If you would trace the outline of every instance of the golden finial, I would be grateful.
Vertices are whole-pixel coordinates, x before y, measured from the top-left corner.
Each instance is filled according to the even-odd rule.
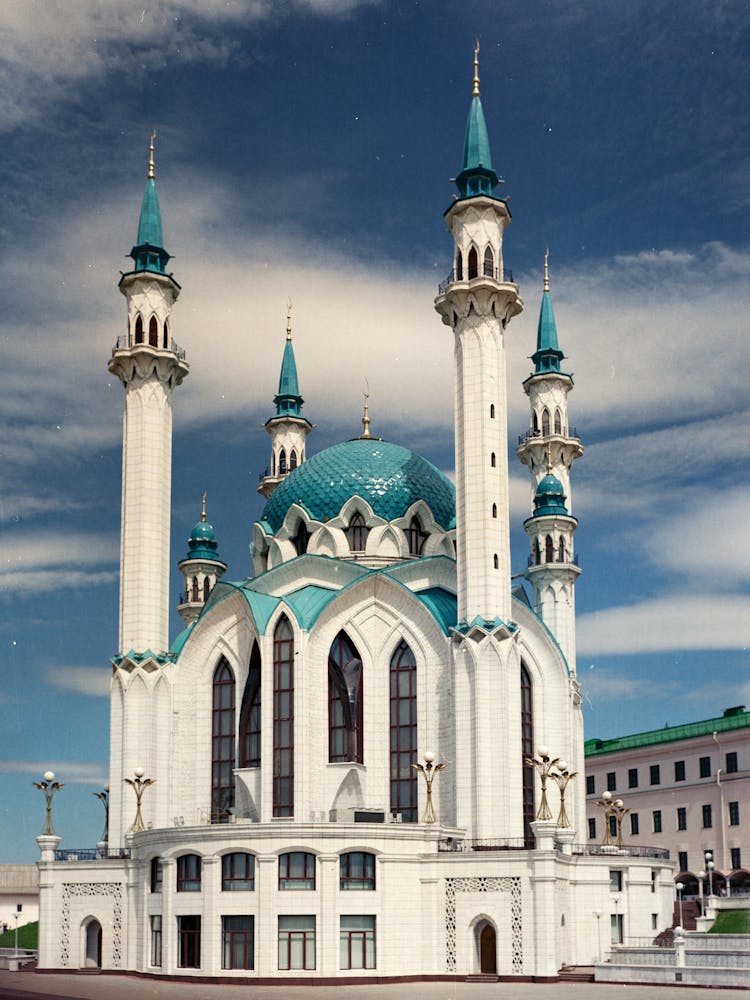
[[[480,96],[479,83],[478,58],[480,47],[478,38],[475,40],[474,55],[474,67],[473,88],[473,92],[472,96],[476,97]]]
[[[292,338],[291,319],[292,303],[291,299],[288,299],[287,314],[286,340],[291,342]]]
[[[551,445],[548,441],[547,450],[547,475],[550,475],[552,473],[551,452]]]
[[[548,246],[545,250],[544,261],[544,278],[543,291],[548,293],[550,289],[549,272],[549,250]]]
[[[156,136],[156,131],[155,127],[151,134],[150,139],[149,159],[148,170],[148,179],[154,179],[155,175],[154,150],[154,144]]]
[[[201,523],[206,523],[207,519],[206,502],[207,496],[207,492],[208,491],[204,490],[202,496],[202,502],[201,517],[200,519]]]
[[[363,431],[361,437],[364,438],[370,438],[371,436],[370,429],[369,404],[369,384],[368,387],[364,392],[364,410],[362,419]]]

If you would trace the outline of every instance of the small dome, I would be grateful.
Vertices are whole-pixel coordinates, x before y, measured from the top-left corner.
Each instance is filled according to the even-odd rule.
[[[213,525],[204,521],[199,521],[192,530],[188,543],[188,553],[185,558],[189,560],[204,560],[221,561],[218,552],[218,546]]]
[[[368,502],[376,515],[389,522],[403,516],[411,505],[422,498],[429,506],[436,521],[446,530],[453,526],[455,519],[455,488],[445,475],[425,459],[406,448],[373,438],[358,438],[328,448],[302,463],[282,481],[268,500],[261,519],[269,524],[273,532],[278,531],[289,508],[296,503],[303,507],[312,519],[323,522],[337,516],[348,499],[357,495]]]
[[[563,486],[559,479],[549,472],[539,483],[535,492],[534,507],[534,516],[556,515],[555,514],[567,516],[568,513],[565,504],[566,497]]]
[[[191,533],[190,538],[190,542],[212,542],[216,543],[216,538],[214,529],[212,525],[203,521],[201,521],[196,524]]]

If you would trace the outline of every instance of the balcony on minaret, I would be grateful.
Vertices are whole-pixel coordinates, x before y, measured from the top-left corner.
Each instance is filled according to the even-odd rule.
[[[438,286],[438,295],[442,296],[453,284],[462,283],[469,287],[476,283],[481,284],[487,277],[503,285],[511,285],[518,291],[518,285],[514,280],[512,270],[504,266],[496,267],[494,260],[485,259],[480,266],[471,267],[471,261],[468,262],[469,266],[465,268],[457,264],[454,268]]]
[[[174,355],[179,361],[184,361],[186,357],[186,351],[173,340],[170,337],[168,341],[169,346],[159,346],[157,343],[138,341],[128,333],[118,337],[112,350],[113,358],[118,352],[129,351],[135,348],[158,355],[169,354]]]

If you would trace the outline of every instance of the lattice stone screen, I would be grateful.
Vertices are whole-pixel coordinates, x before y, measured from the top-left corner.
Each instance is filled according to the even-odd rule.
[[[517,877],[478,877],[467,877],[446,878],[445,913],[446,943],[446,967],[449,972],[456,972],[456,894],[460,892],[480,893],[485,892],[506,892],[510,894],[511,910],[511,957],[513,973],[519,975],[523,973],[521,889],[521,879]]]
[[[62,907],[60,932],[61,938],[60,943],[61,967],[70,967],[70,901],[72,896],[108,896],[112,897],[113,903],[112,936],[112,968],[122,968],[122,887],[120,883],[93,883],[77,884],[62,884]]]

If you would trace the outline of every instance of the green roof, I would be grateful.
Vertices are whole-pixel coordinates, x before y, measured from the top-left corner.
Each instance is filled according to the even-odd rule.
[[[497,175],[492,167],[488,132],[480,98],[477,93],[472,99],[466,130],[464,144],[462,169],[455,179],[462,199],[479,195],[492,196],[492,191],[499,181]]]
[[[549,291],[545,290],[543,294],[537,333],[537,347],[532,359],[535,364],[535,375],[547,371],[560,372],[560,362],[564,357],[563,352],[559,349],[555,318]]]
[[[744,705],[727,709],[722,717],[674,726],[668,726],[662,729],[606,740],[595,738],[586,740],[584,744],[584,754],[588,757],[686,739],[710,735],[714,732],[725,732],[750,726],[750,712],[744,711]]]

